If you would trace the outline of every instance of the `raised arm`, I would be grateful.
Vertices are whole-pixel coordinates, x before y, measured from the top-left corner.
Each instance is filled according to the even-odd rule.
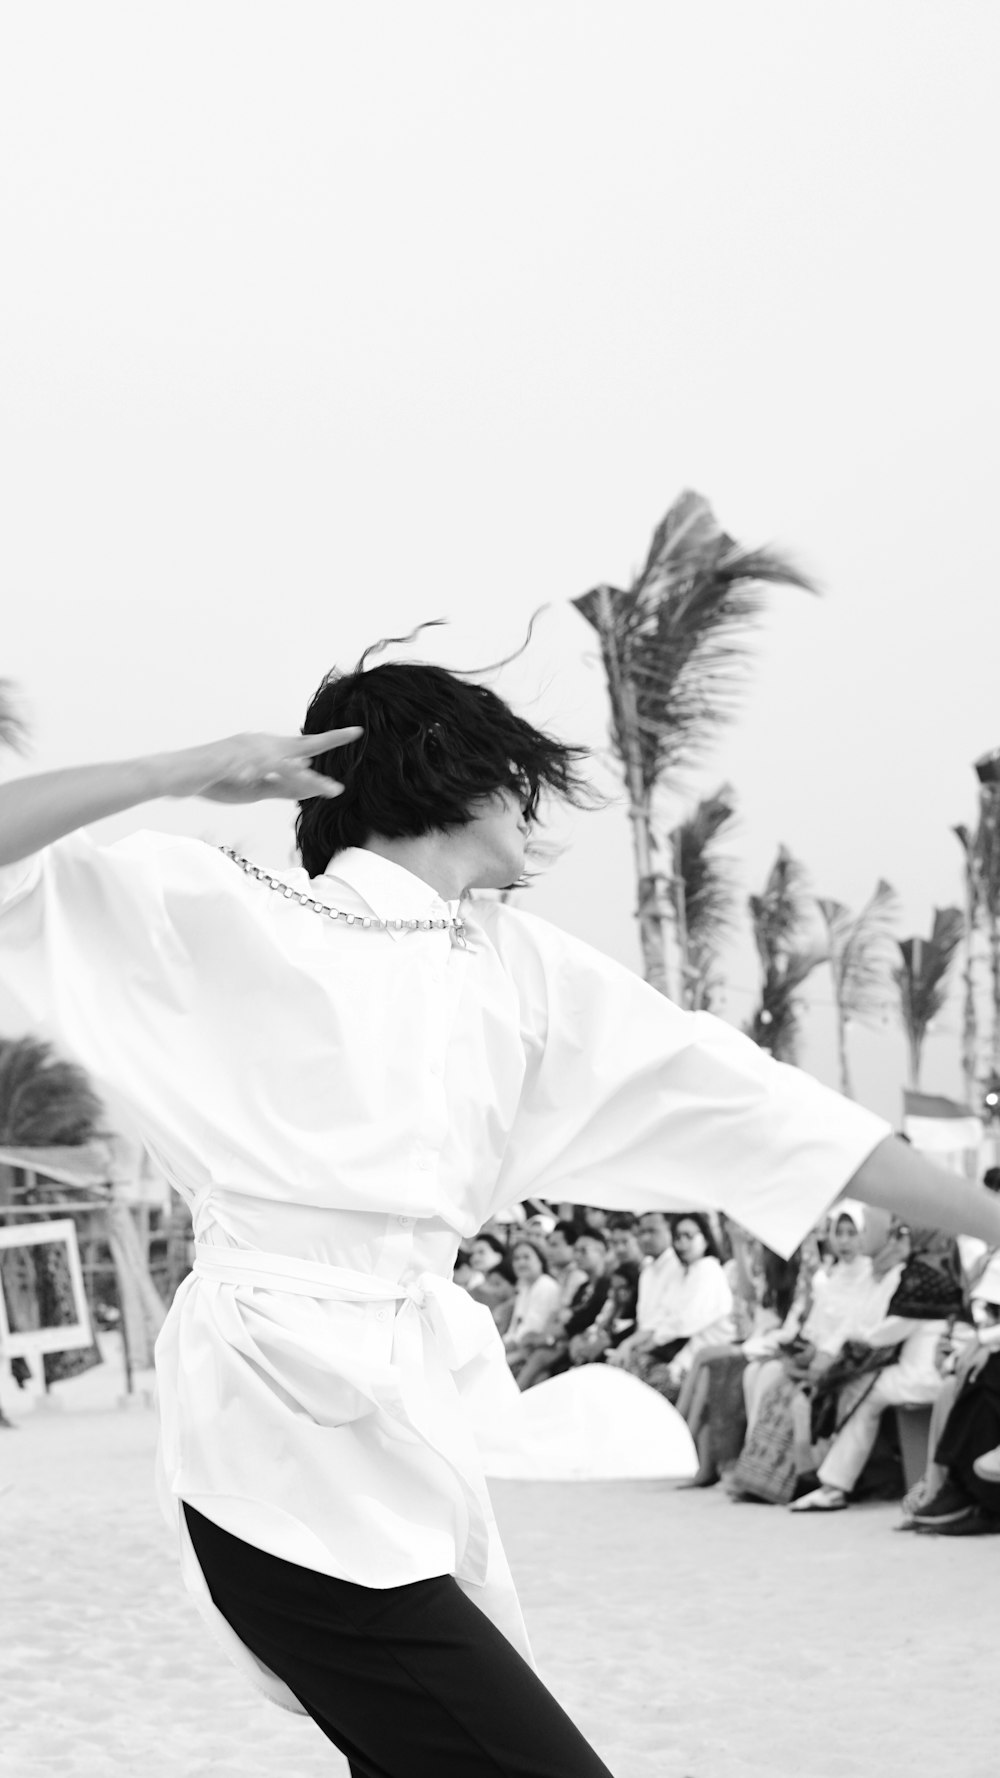
[[[217,802],[251,802],[273,797],[299,800],[320,795],[338,796],[343,786],[310,766],[313,758],[355,740],[362,731],[352,727],[309,736],[279,737],[261,734],[243,734],[201,746],[124,761],[67,768],[22,778],[0,786],[0,866],[13,864],[89,823],[161,797],[200,796]]]
[[[950,1234],[969,1234],[986,1241],[989,1247],[1000,1247],[1000,1202],[995,1195],[932,1162],[905,1143],[892,1136],[879,1144],[862,1164],[846,1187],[846,1194],[920,1226],[936,1228]]]

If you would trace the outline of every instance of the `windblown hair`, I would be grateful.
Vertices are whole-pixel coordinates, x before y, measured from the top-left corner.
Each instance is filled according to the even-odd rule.
[[[306,735],[357,724],[365,731],[357,741],[313,760],[313,767],[345,785],[339,798],[312,798],[301,803],[295,833],[304,868],[311,878],[322,874],[337,851],[363,845],[373,833],[389,838],[413,837],[469,823],[477,803],[505,788],[520,796],[527,818],[535,819],[543,790],[580,807],[593,800],[581,771],[586,749],[561,742],[518,717],[496,693],[437,665],[388,661],[366,670],[364,657],[352,673],[331,672],[323,681],[309,705],[302,731]]]

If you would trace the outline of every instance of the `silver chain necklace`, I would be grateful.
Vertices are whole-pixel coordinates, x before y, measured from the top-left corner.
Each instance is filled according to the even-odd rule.
[[[297,890],[266,872],[250,860],[229,847],[219,847],[220,851],[248,875],[282,895],[285,899],[294,901],[329,919],[365,929],[422,931],[445,930],[450,933],[453,945],[468,949],[465,920],[460,916],[432,919],[384,919],[345,912]]]

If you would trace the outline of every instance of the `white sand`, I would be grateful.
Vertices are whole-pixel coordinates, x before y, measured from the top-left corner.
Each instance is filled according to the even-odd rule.
[[[820,1520],[729,1501],[719,1492],[681,1491],[657,1482],[544,1483],[496,1483],[496,1502],[540,1663],[553,1688],[620,1778],[907,1778],[919,1770],[941,1778],[995,1778],[998,1740],[994,1653],[1000,1624],[1000,1540],[933,1539],[893,1534],[894,1507],[864,1507]],[[58,1390],[63,1406],[42,1409],[0,1439],[0,1505],[4,1550],[0,1626],[0,1771],[4,1778],[311,1778],[346,1773],[346,1765],[314,1727],[258,1700],[223,1659],[180,1587],[167,1532],[151,1494],[154,1418],[148,1410],[108,1408],[108,1367]]]

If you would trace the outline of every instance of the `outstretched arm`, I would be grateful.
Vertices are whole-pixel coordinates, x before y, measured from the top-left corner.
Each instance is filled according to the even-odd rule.
[[[309,736],[280,737],[258,734],[243,734],[206,745],[132,760],[63,769],[19,779],[0,786],[0,866],[14,864],[79,828],[159,797],[201,796],[219,802],[251,802],[273,797],[296,799],[339,795],[343,786],[311,766],[313,758],[355,740],[362,730],[352,727]]]
[[[890,1137],[878,1145],[863,1163],[845,1188],[845,1194],[900,1216],[917,1225],[936,1228],[950,1234],[969,1234],[986,1241],[990,1247],[1000,1246],[1000,1202],[995,1195],[932,1162],[898,1138]]]

